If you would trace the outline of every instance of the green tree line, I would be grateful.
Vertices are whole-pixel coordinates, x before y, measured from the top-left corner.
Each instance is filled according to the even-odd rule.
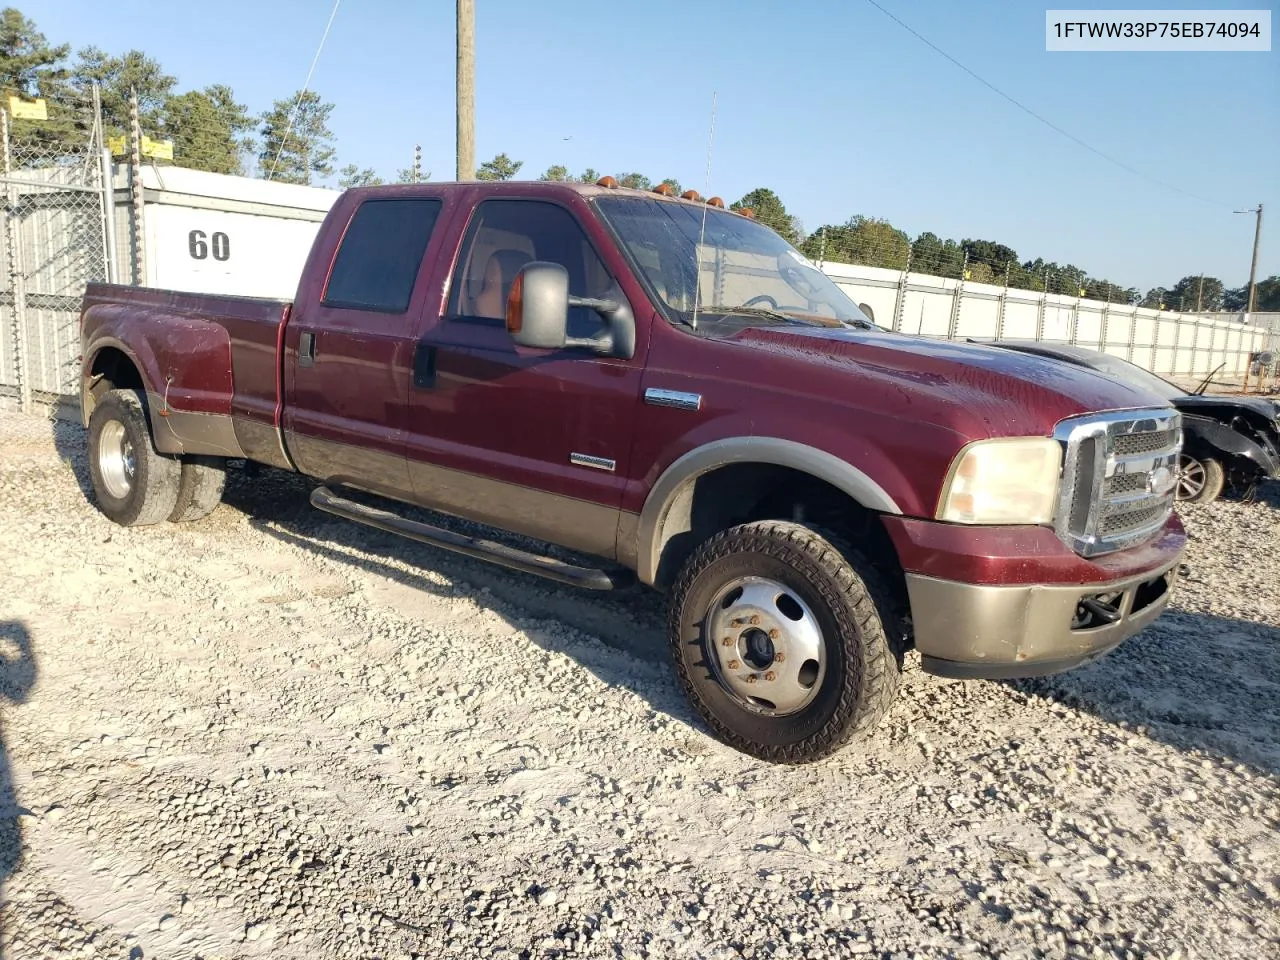
[[[376,170],[348,163],[339,168],[329,120],[335,106],[313,91],[299,91],[276,101],[262,115],[252,115],[227,84],[183,91],[158,61],[135,49],[115,56],[91,45],[73,53],[69,44],[52,45],[29,18],[11,6],[0,12],[0,98],[45,99],[48,113],[46,120],[14,119],[14,136],[47,157],[82,151],[91,133],[90,101],[95,84],[100,93],[105,135],[118,137],[129,128],[131,94],[137,96],[140,132],[150,138],[173,141],[173,164],[222,174],[255,175],[286,183],[308,184],[335,176],[343,189],[384,183]],[[1146,292],[1091,275],[1073,264],[1020,256],[1011,246],[986,239],[944,239],[929,230],[913,238],[887,220],[859,214],[807,233],[773,190],[760,186],[729,205],[733,210],[747,209],[813,260],[851,263],[1088,298],[1174,310],[1242,310],[1247,302],[1247,288],[1227,288],[1218,277],[1194,275]],[[478,166],[477,179],[489,181],[513,180],[522,172],[523,162],[501,152]],[[682,193],[680,182],[672,176],[658,181],[634,170],[612,174],[620,186],[646,190],[665,184]],[[591,167],[576,176],[564,165],[551,165],[537,179],[594,183],[603,175]],[[1280,310],[1280,277],[1270,277],[1258,283],[1257,310]],[[431,173],[401,168],[394,177],[399,182],[427,181]]]
[[[157,60],[136,49],[115,55],[91,45],[73,53],[69,44],[52,45],[32,20],[13,7],[0,10],[0,98],[44,99],[47,119],[13,119],[13,136],[34,159],[82,152],[92,133],[91,90],[99,88],[105,137],[126,135],[130,124],[131,97],[137,95],[139,133],[155,140],[172,140],[174,165],[224,174],[242,175],[253,172],[282,182],[308,184],[333,174],[335,151],[328,120],[334,107],[309,90],[278,100],[263,114],[254,117],[237,99],[231,87],[219,84],[199,90],[178,91],[178,82]]]

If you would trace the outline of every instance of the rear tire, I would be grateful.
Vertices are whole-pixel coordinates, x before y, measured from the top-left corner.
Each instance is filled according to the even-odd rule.
[[[177,459],[160,453],[154,445],[146,414],[145,397],[139,390],[111,390],[96,404],[88,424],[88,457],[91,479],[100,509],[109,519],[123,526],[142,526],[162,522],[172,514],[177,503],[181,479],[181,464]]]
[[[223,458],[200,456],[189,456],[182,460],[180,487],[176,504],[168,519],[175,522],[188,522],[202,519],[212,513],[221,501],[226,481],[226,467]]]
[[[694,708],[719,738],[740,751],[770,762],[796,764],[820,759],[878,726],[898,689],[905,635],[895,617],[888,593],[870,562],[856,551],[799,523],[761,520],[731,528],[710,538],[687,560],[672,591],[668,629],[677,675]]]
[[[1221,495],[1225,481],[1225,470],[1219,461],[1210,458],[1200,459],[1183,453],[1179,462],[1180,474],[1175,496],[1178,501],[1198,504],[1212,502]]]

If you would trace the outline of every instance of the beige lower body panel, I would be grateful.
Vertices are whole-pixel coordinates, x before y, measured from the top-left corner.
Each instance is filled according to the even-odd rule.
[[[1031,676],[1066,669],[1105,653],[1155,620],[1169,603],[1174,562],[1141,576],[1103,584],[983,586],[910,574],[906,575],[916,646],[930,672],[956,676]],[[1072,628],[1082,599],[1106,596],[1114,609],[1115,621],[1081,628]]]

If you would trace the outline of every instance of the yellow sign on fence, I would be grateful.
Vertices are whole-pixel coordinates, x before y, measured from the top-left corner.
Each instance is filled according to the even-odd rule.
[[[11,118],[29,120],[48,120],[46,100],[38,99],[29,101],[11,95],[8,99],[8,107]]]
[[[174,156],[172,140],[154,140],[144,135],[141,139],[141,156],[157,159],[172,160]]]
[[[174,154],[172,140],[155,140],[144,135],[141,139],[141,156],[156,159],[173,160]],[[106,142],[109,150],[113,156],[122,157],[129,153],[129,145],[126,135],[109,136]]]

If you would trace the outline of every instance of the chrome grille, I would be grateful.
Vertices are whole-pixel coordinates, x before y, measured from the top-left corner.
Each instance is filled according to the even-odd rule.
[[[1146,492],[1149,480],[1148,474],[1138,473],[1114,475],[1109,486],[1109,491],[1115,495],[1137,492]]]
[[[1167,515],[1167,508],[1163,503],[1154,505],[1146,505],[1133,509],[1119,510],[1105,514],[1102,521],[1101,533],[1105,536],[1146,528],[1153,520],[1163,522]]]
[[[1159,451],[1173,446],[1177,440],[1176,431],[1163,430],[1123,435],[1115,437],[1113,445],[1114,453],[1118,456],[1128,456]]]
[[[1121,411],[1063,420],[1054,434],[1064,445],[1064,467],[1056,527],[1059,537],[1079,554],[1094,556],[1131,547],[1152,537],[1162,528],[1173,508],[1181,440],[1181,417],[1175,410],[1163,409]]]

